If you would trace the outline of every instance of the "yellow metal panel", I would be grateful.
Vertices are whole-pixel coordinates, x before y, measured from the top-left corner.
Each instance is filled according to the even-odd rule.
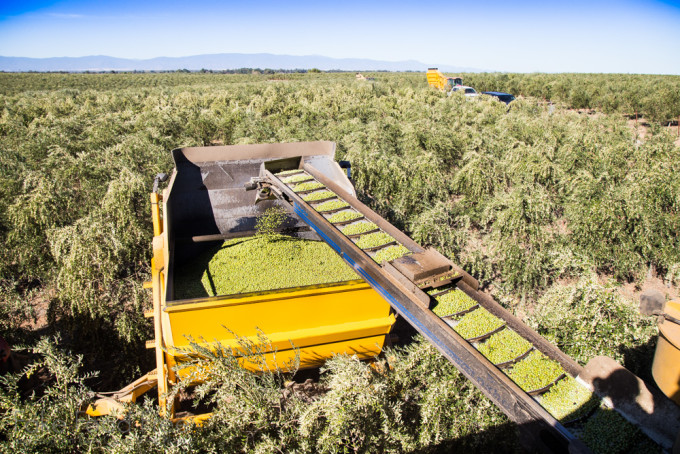
[[[207,413],[196,415],[191,415],[179,418],[173,418],[172,421],[175,426],[179,424],[194,424],[198,426],[202,426],[204,422],[213,416],[212,412]]]
[[[443,89],[445,88],[446,80],[444,76],[440,71],[436,70],[428,70],[427,75],[428,84],[436,88]]]
[[[170,313],[174,312],[193,311],[209,308],[269,300],[289,299],[295,297],[363,289],[371,287],[361,279],[350,281],[325,284],[312,285],[300,287],[265,291],[228,295],[222,295],[211,297],[204,297],[193,299],[188,299],[171,301],[164,307],[164,311]]]
[[[260,330],[272,339],[280,338],[277,333],[287,333],[318,328],[322,332],[311,334],[312,337],[327,335],[330,339],[335,340],[333,326],[359,322],[387,317],[390,312],[390,305],[365,283],[354,283],[348,285],[308,290],[300,290],[287,293],[218,300],[203,304],[168,307],[165,310],[168,317],[171,330],[170,336],[164,334],[166,347],[183,347],[188,345],[187,335],[197,339],[226,341],[236,336],[247,337],[256,336]]]
[[[295,359],[296,351],[299,351],[300,369],[318,367],[329,358],[335,355],[342,354],[356,355],[361,359],[370,359],[380,354],[385,340],[385,335],[379,335],[365,338],[306,347],[298,350],[291,349],[265,354],[264,358],[270,370],[280,369],[285,371],[286,366]],[[244,359],[240,359],[240,366],[255,372],[260,371],[257,364],[248,362]],[[192,367],[186,367],[178,370],[178,378],[182,379],[197,371]],[[195,384],[202,382],[206,377],[196,376]],[[177,364],[174,359],[169,358],[168,365],[173,367]]]
[[[680,326],[668,320],[664,320],[659,326],[659,335],[652,366],[652,374],[656,383],[661,391],[678,405],[680,405]],[[669,315],[676,318],[680,318],[680,301],[669,301],[665,307],[665,312]]]
[[[386,317],[341,324],[315,327],[293,331],[278,332],[270,334],[264,333],[269,343],[268,350],[283,350],[321,344],[345,341],[372,336],[379,334],[388,334],[395,320],[394,314]],[[239,349],[238,339],[229,338],[219,341],[226,348],[230,348],[237,353]],[[168,349],[169,354],[182,357],[182,353],[174,349]],[[245,340],[255,343],[259,340],[257,336],[248,336]],[[202,345],[208,345],[212,342],[198,342]]]

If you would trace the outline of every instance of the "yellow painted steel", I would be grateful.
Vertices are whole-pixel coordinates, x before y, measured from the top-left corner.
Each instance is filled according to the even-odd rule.
[[[428,84],[433,87],[443,90],[446,88],[446,78],[439,70],[432,68],[427,70],[427,76]]]
[[[211,347],[217,342],[237,356],[242,367],[254,371],[262,371],[262,362],[250,362],[247,353],[241,350],[243,340],[259,344],[261,359],[269,370],[287,370],[295,359],[299,359],[298,368],[318,367],[335,354],[351,354],[363,359],[373,358],[381,352],[395,319],[389,304],[362,279],[348,282],[238,295],[230,295],[165,303],[161,315],[162,339],[166,352],[164,360],[170,375],[177,368],[177,376],[168,376],[170,384],[189,377],[196,384],[206,379],[192,367],[181,367],[187,356],[195,353],[191,340],[204,347]],[[265,335],[267,343],[262,346],[260,335]]]
[[[155,236],[153,243],[154,256],[152,270],[154,314],[157,360],[159,402],[164,407],[169,386],[193,372],[192,368],[179,368],[187,354],[193,353],[190,338],[206,346],[218,342],[239,356],[238,345],[239,339],[258,343],[258,334],[264,334],[268,342],[262,352],[267,368],[285,370],[294,358],[299,357],[299,368],[319,367],[326,360],[336,354],[355,354],[362,359],[369,359],[379,355],[395,321],[395,317],[388,303],[363,280],[235,295],[227,295],[189,300],[166,301],[165,271],[170,254],[165,225],[161,223],[160,213],[152,203]],[[257,371],[259,366],[242,358],[240,362],[244,368]],[[170,416],[174,416],[174,404],[170,402]]]
[[[122,416],[125,411],[124,403],[135,402],[138,397],[157,386],[157,378],[155,370],[146,374],[112,395],[107,397],[101,397],[87,407],[86,414],[94,417],[115,414]]]
[[[463,80],[459,77],[447,77],[441,73],[438,69],[434,68],[430,68],[427,72],[427,76],[428,84],[433,87],[442,90],[450,90],[456,85],[461,85]]]
[[[659,326],[659,336],[652,367],[652,374],[660,390],[672,400],[680,406],[680,326],[668,320],[664,320]],[[680,320],[680,301],[671,301],[666,304],[664,312],[673,317]]]
[[[162,231],[162,225],[159,206],[160,200],[160,195],[154,191],[150,196],[151,200],[152,218],[153,227],[153,231],[154,237],[161,235]]]
[[[172,418],[172,423],[176,426],[179,424],[193,424],[197,426],[202,426],[203,423],[211,417],[212,417],[213,413],[206,413],[204,414],[196,415],[192,415],[179,418]]]
[[[385,335],[379,335],[350,341],[344,340],[339,342],[322,344],[300,348],[275,351],[263,354],[257,361],[242,357],[238,359],[240,366],[253,372],[272,371],[279,370],[285,372],[297,364],[295,360],[299,360],[299,369],[317,367],[328,359],[335,355],[341,354],[356,355],[359,359],[366,360],[372,359],[379,355],[384,345]],[[192,385],[202,383],[207,377],[193,366],[182,366],[185,359],[181,356],[169,356],[168,367],[178,368],[177,379],[185,379],[191,377]]]
[[[169,329],[164,331],[169,356],[178,356],[168,362],[180,361],[185,354],[182,350],[190,347],[189,337],[206,345],[217,341],[238,355],[239,338],[257,343],[261,333],[266,336],[268,343],[264,352],[269,369],[285,369],[298,350],[301,368],[316,367],[335,354],[343,353],[354,354],[365,360],[379,354],[395,319],[388,304],[364,281],[352,281],[347,283],[271,292],[213,298],[209,300],[166,306],[163,315],[167,320]],[[244,361],[243,366],[253,371],[258,367]]]
[[[164,340],[168,348],[188,346],[187,335],[195,338],[216,339],[227,342],[237,336],[246,337],[257,336],[258,332],[265,332],[271,341],[281,336],[277,333],[292,333],[300,330],[311,329],[318,331],[318,339],[296,342],[297,347],[321,342],[323,336],[330,336],[335,342],[334,327],[352,323],[387,318],[390,313],[390,307],[369,285],[362,281],[354,281],[343,285],[333,285],[328,287],[300,288],[285,292],[264,293],[251,296],[219,298],[205,303],[192,303],[165,307],[163,316],[168,318],[170,329]],[[356,337],[364,337],[365,333],[359,332]]]
[[[189,339],[192,338],[203,346],[212,347],[218,342],[235,354],[244,368],[256,371],[261,370],[261,365],[249,361],[239,348],[239,339],[259,343],[261,333],[268,341],[261,351],[266,369],[285,369],[298,357],[300,368],[316,367],[335,354],[351,354],[363,359],[371,359],[380,353],[396,319],[388,303],[363,280],[237,295],[227,295],[189,300],[166,301],[167,287],[166,276],[169,265],[170,249],[167,230],[167,219],[162,219],[159,205],[162,199],[158,193],[151,193],[151,210],[154,235],[152,243],[151,282],[144,287],[152,290],[153,309],[144,315],[153,319],[155,340],[148,343],[155,351],[157,369],[132,383],[118,393],[115,399],[108,397],[99,399],[88,408],[88,414],[98,416],[124,410],[121,402],[134,402],[139,395],[157,386],[160,413],[173,419],[175,412],[175,402],[168,402],[168,391],[172,385],[189,376],[198,383],[206,377],[196,376],[196,368],[181,365],[196,353]],[[189,418],[199,424],[210,414]]]
[[[160,413],[163,417],[167,412],[167,405],[166,396],[168,392],[168,370],[166,366],[161,323],[161,316],[163,300],[163,293],[164,285],[163,272],[166,268],[167,248],[167,242],[164,238],[159,208],[160,198],[159,194],[153,192],[151,196],[152,222],[153,223],[154,235],[152,243],[153,249],[153,256],[151,260],[152,284],[152,293],[154,320],[155,347],[157,383]],[[175,412],[171,409],[171,416]]]

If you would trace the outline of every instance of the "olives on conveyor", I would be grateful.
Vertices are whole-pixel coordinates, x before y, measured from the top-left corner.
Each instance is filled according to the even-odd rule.
[[[471,339],[479,337],[494,331],[504,325],[505,322],[501,319],[495,316],[483,308],[479,308],[462,317],[459,323],[452,328],[462,337],[466,339]]]
[[[410,253],[408,249],[402,245],[397,245],[393,246],[390,246],[380,250],[373,256],[373,260],[380,264],[386,261],[389,262],[406,255]]]
[[[479,346],[478,351],[494,364],[501,364],[510,361],[527,352],[532,346],[530,342],[523,338],[517,333],[509,329],[504,329],[498,333],[494,334]]]

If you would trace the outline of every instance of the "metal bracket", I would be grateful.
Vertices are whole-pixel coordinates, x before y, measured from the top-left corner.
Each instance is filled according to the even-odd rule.
[[[665,320],[666,320],[672,323],[680,325],[680,320],[661,311],[653,311],[652,315],[654,315],[658,317],[657,323],[661,323]]]
[[[283,193],[266,178],[256,177],[252,177],[248,183],[244,184],[245,191],[257,190],[256,198],[254,203],[256,204],[262,201],[279,199],[283,198]]]
[[[167,181],[168,177],[169,176],[165,173],[160,173],[155,176],[153,186],[153,193],[157,193],[158,191],[159,183]]]

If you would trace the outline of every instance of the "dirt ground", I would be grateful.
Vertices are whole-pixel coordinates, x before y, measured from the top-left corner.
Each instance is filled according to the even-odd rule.
[[[644,140],[649,134],[649,124],[643,119],[638,119],[638,122],[634,119],[629,119],[627,122],[631,129],[638,132],[640,140]],[[680,146],[680,136],[678,130],[678,126],[677,122],[671,122],[670,125],[665,126],[664,129],[668,131],[671,135],[675,137],[674,143],[678,146]]]
[[[22,325],[25,328],[35,331],[44,328],[48,325],[48,314],[50,302],[54,296],[55,292],[54,290],[45,290],[34,295],[28,302],[33,309],[34,318],[25,321]]]
[[[680,289],[670,284],[664,283],[663,279],[652,272],[651,272],[638,290],[635,283],[625,283],[618,288],[619,293],[637,307],[640,300],[640,296],[644,291],[652,289],[660,291],[661,293],[665,295],[667,300],[677,300],[680,295]]]
[[[633,117],[628,119],[627,123],[631,130],[638,132],[640,140],[645,140],[649,135],[650,124],[641,116],[637,120]],[[680,127],[677,120],[668,123],[664,128],[668,133],[675,137],[674,143],[678,146],[680,146]],[[604,114],[593,109],[570,109],[581,114],[592,116],[604,115]]]

